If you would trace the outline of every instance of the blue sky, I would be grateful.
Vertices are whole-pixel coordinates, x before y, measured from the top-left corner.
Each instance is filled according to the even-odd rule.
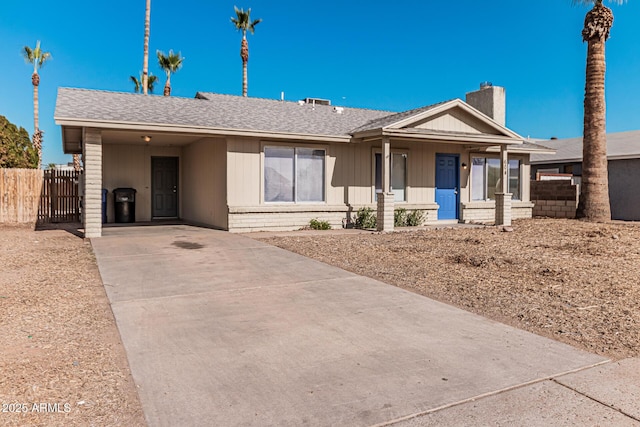
[[[156,49],[180,51],[186,59],[182,70],[172,77],[173,96],[193,97],[198,90],[230,94],[241,94],[240,36],[230,22],[234,6],[252,8],[252,17],[264,19],[250,38],[249,96],[278,99],[283,90],[287,100],[315,97],[331,99],[335,105],[401,111],[453,98],[460,98],[486,80],[507,89],[507,126],[522,135],[542,138],[579,136],[582,132],[582,109],[586,47],[580,34],[587,7],[571,5],[571,0],[516,1],[512,0],[435,2],[415,1],[338,1],[308,2],[252,0],[248,2],[199,0],[152,0],[150,51],[150,70],[161,78],[155,93],[161,95],[164,78],[155,58]],[[0,20],[0,55],[3,59],[0,114],[33,132],[31,70],[21,57],[22,47],[41,40],[43,49],[52,53],[54,59],[41,70],[40,103],[40,126],[45,132],[43,164],[67,162],[71,158],[62,154],[60,129],[53,120],[57,88],[74,87],[130,92],[134,90],[128,76],[138,74],[142,67],[145,0],[113,0],[106,2],[31,0],[4,0]],[[623,5],[611,5],[616,18],[607,50],[607,131],[640,130],[640,47],[635,30],[640,19],[640,2],[632,1]]]

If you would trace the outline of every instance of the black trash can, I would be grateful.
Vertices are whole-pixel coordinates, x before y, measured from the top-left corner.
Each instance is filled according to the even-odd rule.
[[[115,222],[118,223],[131,223],[135,222],[135,196],[136,190],[132,188],[118,188],[113,190],[114,198]]]
[[[107,198],[108,190],[106,189],[102,189],[102,222],[103,224],[107,223]]]

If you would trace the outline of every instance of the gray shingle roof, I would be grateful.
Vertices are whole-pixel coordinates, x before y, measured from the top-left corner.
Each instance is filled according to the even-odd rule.
[[[536,154],[531,156],[531,163],[554,163],[570,161],[582,161],[582,137],[577,138],[537,141],[546,146],[556,150],[556,154]],[[640,131],[629,131],[625,132],[607,134],[607,154],[609,159],[624,158],[640,158]]]
[[[394,114],[389,114],[383,117],[375,119],[359,127],[352,130],[352,133],[361,132],[382,128],[400,121],[404,119],[430,110],[451,101],[449,100],[426,106]]]
[[[79,120],[179,126],[206,128],[289,133],[312,135],[341,136],[348,136],[351,130],[371,121],[393,114],[393,112],[353,108],[344,108],[341,114],[336,113],[333,106],[317,105],[300,105],[296,102],[283,102],[275,100],[206,93],[198,93],[196,98],[169,97],[79,89],[59,88],[55,113],[55,120]]]

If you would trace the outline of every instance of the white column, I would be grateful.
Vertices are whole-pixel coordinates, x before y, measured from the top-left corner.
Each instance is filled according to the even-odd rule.
[[[391,192],[391,186],[390,169],[391,161],[390,140],[388,137],[384,137],[382,141],[382,179],[382,190],[385,194]]]
[[[377,193],[377,231],[393,231],[394,227],[394,195],[391,191],[391,179],[390,174],[391,160],[390,139],[387,137],[383,137],[382,142],[382,153],[381,157],[382,165],[382,193]]]
[[[508,176],[508,154],[506,145],[502,145],[500,148],[500,153],[501,191],[495,194],[496,201],[495,214],[495,224],[498,226],[511,226],[511,200],[512,194],[508,192],[509,187]]]
[[[89,238],[100,237],[102,232],[102,139],[100,129],[84,128],[83,137],[84,177],[83,223],[85,231],[85,238]]]

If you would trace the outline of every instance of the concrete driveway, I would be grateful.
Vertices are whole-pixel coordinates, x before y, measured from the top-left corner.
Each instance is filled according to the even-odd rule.
[[[512,413],[517,402],[530,402],[530,397],[548,396],[549,406],[578,399],[588,424],[615,421],[622,414],[585,398],[548,379],[605,362],[604,358],[489,320],[369,278],[362,277],[245,237],[224,232],[180,225],[176,226],[113,228],[104,230],[104,237],[91,240],[102,277],[123,340],[148,423],[152,426],[218,426],[379,425],[401,421],[414,425],[429,424],[434,418],[412,418],[441,408],[450,417],[452,407],[469,410],[475,399],[485,397],[489,408],[493,397],[517,393],[509,402]]]

